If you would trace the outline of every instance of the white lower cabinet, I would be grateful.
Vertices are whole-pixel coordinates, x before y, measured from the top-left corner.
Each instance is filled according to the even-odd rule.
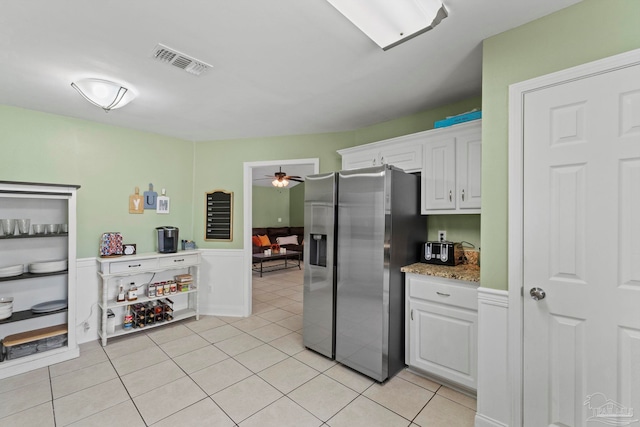
[[[101,283],[101,295],[99,304],[101,323],[99,334],[103,346],[107,346],[107,340],[114,337],[162,326],[180,320],[192,317],[199,318],[198,299],[199,266],[202,254],[198,251],[182,251],[177,253],[163,254],[158,253],[144,254],[114,258],[98,258],[98,273]],[[171,283],[180,275],[191,275],[191,280],[184,283]],[[118,301],[120,284],[124,287],[125,301]],[[155,285],[154,290],[150,295],[149,290],[150,284],[162,284],[163,291],[159,291]],[[129,291],[134,285],[137,290],[134,300],[129,300]],[[126,314],[132,314],[131,326],[124,324]]]
[[[477,390],[477,283],[407,273],[405,281],[406,291],[406,364],[413,369],[471,390]]]

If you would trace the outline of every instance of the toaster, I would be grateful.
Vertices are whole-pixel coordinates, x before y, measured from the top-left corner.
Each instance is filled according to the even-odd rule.
[[[421,261],[430,264],[453,266],[463,263],[464,255],[462,244],[446,241],[433,241],[431,242],[426,242],[422,252]]]

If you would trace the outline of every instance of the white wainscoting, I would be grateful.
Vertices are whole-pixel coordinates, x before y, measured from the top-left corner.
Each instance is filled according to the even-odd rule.
[[[479,287],[478,292],[478,372],[477,411],[475,421],[475,427],[507,427],[510,419],[510,402],[508,370],[508,295],[508,291]]]
[[[246,311],[248,302],[245,293],[246,288],[244,270],[244,253],[242,249],[234,250],[202,249],[202,262],[200,267],[199,288],[199,306],[200,314],[207,315],[234,316],[242,317]],[[76,322],[78,344],[98,340],[99,317],[100,313],[98,307],[100,285],[97,274],[97,264],[96,257],[77,259],[77,286],[76,291],[77,305]],[[85,329],[84,322],[88,322],[89,328]]]
[[[202,262],[200,272],[200,281],[199,304],[201,314],[225,316],[244,316],[248,302],[245,293],[246,287],[244,269],[244,249],[231,250],[209,249],[202,249]]]
[[[100,312],[98,306],[100,287],[97,272],[97,262],[95,257],[78,259],[76,264],[77,272],[77,277],[76,296],[77,306],[76,320],[77,340],[80,344],[98,339],[99,317]],[[88,322],[89,329],[85,331],[84,322]]]

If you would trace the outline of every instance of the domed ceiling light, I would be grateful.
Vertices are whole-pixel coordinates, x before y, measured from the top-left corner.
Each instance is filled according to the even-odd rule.
[[[113,109],[120,108],[124,106],[134,99],[136,95],[130,90],[118,83],[106,80],[89,78],[85,78],[71,83],[71,86],[79,92],[86,100],[107,112]]]

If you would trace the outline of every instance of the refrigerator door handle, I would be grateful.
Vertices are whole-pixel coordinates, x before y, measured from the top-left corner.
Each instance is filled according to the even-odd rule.
[[[411,309],[410,314],[411,320],[413,320],[413,309]]]

